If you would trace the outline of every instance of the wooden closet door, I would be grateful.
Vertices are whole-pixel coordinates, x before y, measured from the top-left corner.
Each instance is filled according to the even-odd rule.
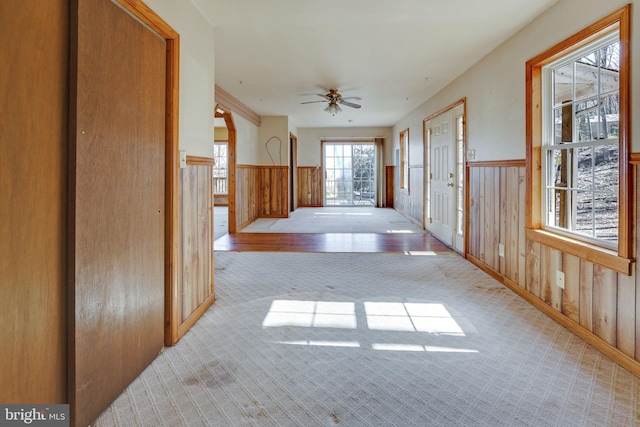
[[[164,339],[164,224],[165,76],[166,62],[165,41],[109,0],[75,0],[72,4],[72,50],[70,188],[70,262],[69,393],[73,425],[88,425],[129,385],[162,350]]]
[[[0,325],[0,401],[4,404],[19,403],[43,404],[66,403],[67,353],[67,296],[66,258],[67,236],[67,173],[68,139],[69,8],[67,0],[0,0],[0,31],[2,35],[0,51]]]

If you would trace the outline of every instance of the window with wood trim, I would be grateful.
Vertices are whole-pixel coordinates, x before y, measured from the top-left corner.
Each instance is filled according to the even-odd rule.
[[[409,189],[409,129],[406,129],[400,132],[400,141],[399,164],[400,189],[408,191]]]
[[[631,247],[631,201],[632,193],[629,163],[629,9],[627,6],[527,62],[527,130],[528,216],[529,238],[628,274],[630,269]]]

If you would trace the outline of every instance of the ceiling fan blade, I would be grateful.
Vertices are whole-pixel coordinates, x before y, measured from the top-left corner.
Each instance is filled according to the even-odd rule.
[[[330,97],[325,94],[315,94],[326,99],[330,99]]]
[[[340,99],[345,100],[362,100],[362,98],[356,96],[352,96],[350,97],[343,97]]]
[[[301,104],[308,104],[313,103],[328,102],[325,100],[322,100],[318,101],[313,101],[301,102]]]
[[[337,101],[339,102],[337,103],[344,105],[354,108],[361,108],[361,105],[360,105],[353,103],[345,101],[342,99],[341,99]]]

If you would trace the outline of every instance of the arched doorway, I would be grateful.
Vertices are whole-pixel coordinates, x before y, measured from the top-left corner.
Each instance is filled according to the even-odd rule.
[[[228,233],[233,234],[237,232],[236,210],[236,129],[231,111],[219,104],[215,107],[215,117],[224,119],[228,134],[227,140],[227,157],[228,155],[227,180],[228,208]]]

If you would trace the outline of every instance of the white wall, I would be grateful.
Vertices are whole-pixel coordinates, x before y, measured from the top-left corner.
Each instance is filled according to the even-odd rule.
[[[258,164],[258,154],[259,128],[254,124],[238,114],[232,112],[232,115],[236,129],[236,164],[247,165],[254,165]]]
[[[225,127],[215,127],[214,132],[214,136],[216,141],[227,141],[228,139],[228,129]]]
[[[289,121],[287,116],[262,116],[258,134],[259,139],[257,149],[258,157],[258,161],[257,165],[270,166],[276,165],[277,166],[288,165],[289,161]]]
[[[365,127],[361,128],[298,128],[298,166],[321,166],[321,141],[324,139],[342,139],[346,140],[355,139],[362,139],[385,138],[385,165],[389,165],[393,164],[392,149],[392,129],[388,127]]]
[[[214,121],[214,74],[214,31],[212,26],[189,0],[145,0],[146,4],[175,30],[180,34],[180,56],[179,117],[179,148],[186,151],[188,155],[208,157],[213,157]]]
[[[396,124],[393,129],[394,148],[399,144],[399,131],[410,128],[410,159],[422,159],[423,142],[422,120],[465,96],[467,100],[467,116],[468,148],[476,150],[476,160],[497,160],[524,159],[526,154],[525,128],[525,65],[526,61],[568,37],[629,3],[633,3],[632,10],[632,87],[631,100],[640,100],[640,43],[634,43],[638,38],[637,27],[640,23],[640,0],[561,0],[446,87]],[[640,108],[632,108],[632,122],[640,123]],[[632,137],[632,152],[640,152],[640,141]],[[636,126],[631,132],[637,135],[640,131]]]

